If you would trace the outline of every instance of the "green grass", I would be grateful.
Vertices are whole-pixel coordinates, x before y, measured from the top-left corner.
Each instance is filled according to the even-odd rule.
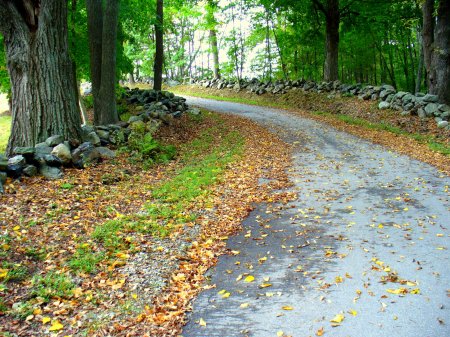
[[[11,122],[11,117],[9,116],[0,116],[0,153],[4,153],[6,149],[7,144],[10,132]]]
[[[7,263],[6,261],[2,263],[2,268],[8,270],[6,277],[4,279],[5,282],[19,282],[25,279],[29,276],[29,273],[28,268],[20,264],[16,264],[8,262]]]
[[[91,251],[89,246],[81,245],[83,246],[78,247],[72,258],[69,262],[69,265],[72,270],[76,272],[91,273],[95,272],[97,269],[97,265],[104,257],[102,253],[97,253]]]
[[[394,134],[406,136],[419,142],[425,144],[432,150],[439,153],[446,155],[450,155],[450,146],[443,143],[439,142],[432,136],[423,135],[416,133],[410,133],[398,127],[393,126],[382,122],[378,123],[370,122],[364,119],[358,118],[343,114],[334,114],[326,112],[321,111],[317,111],[312,114],[325,116],[335,118],[340,120],[348,124],[360,126],[368,129],[382,131],[386,131]]]
[[[215,126],[205,131],[196,139],[185,145],[181,151],[180,160],[182,168],[175,172],[174,177],[157,185],[152,188],[152,201],[145,204],[142,213],[124,216],[120,216],[101,225],[96,227],[92,236],[96,240],[100,242],[109,253],[114,252],[128,248],[129,242],[125,239],[133,233],[147,233],[155,236],[164,237],[168,235],[174,227],[181,225],[194,220],[196,216],[190,209],[197,198],[207,199],[210,193],[208,187],[219,181],[227,165],[238,158],[243,151],[244,139],[240,134],[227,128],[219,117],[215,117]]]
[[[41,297],[44,301],[48,302],[52,298],[68,298],[72,295],[72,291],[76,286],[68,276],[64,274],[60,274],[53,272],[49,272],[44,276],[38,275],[32,278],[32,296]]]

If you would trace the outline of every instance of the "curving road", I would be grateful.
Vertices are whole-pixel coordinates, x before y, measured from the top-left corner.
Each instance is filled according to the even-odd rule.
[[[299,197],[297,201],[281,208],[267,209],[267,205],[261,205],[244,221],[244,232],[228,241],[228,248],[241,252],[236,255],[221,257],[216,267],[210,270],[210,282],[217,287],[203,292],[193,303],[193,311],[183,332],[183,337],[302,336],[365,337],[375,336],[416,337],[450,337],[450,214],[449,191],[450,179],[428,165],[314,121],[291,115],[281,110],[194,98],[189,98],[187,103],[218,112],[236,114],[249,118],[278,133],[284,141],[295,144],[294,165],[290,173]],[[247,274],[255,278],[254,282],[244,282]]]

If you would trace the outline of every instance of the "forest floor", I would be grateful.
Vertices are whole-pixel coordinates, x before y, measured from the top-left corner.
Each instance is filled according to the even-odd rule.
[[[7,193],[0,197],[0,336],[178,336],[187,320],[186,313],[192,310],[191,300],[201,293],[218,295],[225,300],[240,293],[240,288],[231,294],[225,286],[219,291],[207,272],[224,253],[237,266],[246,249],[235,239],[264,244],[267,232],[258,237],[247,231],[242,232],[245,218],[250,214],[256,224],[255,233],[267,223],[261,217],[272,213],[277,215],[302,193],[301,189],[289,189],[297,180],[290,175],[298,168],[298,152],[311,156],[310,150],[302,145],[306,140],[300,129],[286,139],[286,125],[268,128],[243,117],[210,113],[206,109],[200,117],[187,115],[170,126],[163,127],[156,137],[165,144],[174,144],[177,149],[177,160],[147,168],[125,153],[119,158],[84,170],[67,169],[64,180],[46,181],[41,178],[25,178],[21,181],[8,181],[5,187]],[[390,121],[381,123],[372,103],[346,99],[329,101],[322,97],[297,98],[293,102],[284,97],[259,97],[254,95],[219,92],[191,87],[181,87],[184,93],[211,96],[263,105],[275,105],[290,110],[280,112],[328,123],[336,129],[355,134],[436,166],[445,174],[449,173],[448,137],[432,123],[414,120],[412,130],[409,121],[398,121],[392,112],[383,112]],[[198,336],[198,328],[215,326],[204,315],[195,311],[186,329],[188,335]],[[242,264],[247,268],[266,263],[269,257],[261,255],[255,261]],[[320,156],[315,154],[315,160],[306,160],[322,169],[330,169]],[[305,183],[311,183],[315,171],[311,168],[301,174]],[[242,278],[252,285],[253,270],[241,273]],[[331,257],[338,256],[335,249],[325,247]],[[406,194],[397,197],[407,203],[412,202]],[[309,195],[323,194],[312,186]],[[235,276],[229,265],[222,272]],[[262,289],[273,284],[263,278]],[[408,171],[408,163],[403,160],[398,164]],[[426,182],[417,174],[419,187]],[[365,175],[378,174],[373,167]],[[302,206],[305,212],[312,212],[311,206]],[[436,252],[447,251],[442,243]],[[438,232],[437,240],[449,236]],[[343,191],[347,201],[354,197]],[[332,161],[338,170],[343,164]],[[226,247],[230,236],[232,250]],[[345,236],[336,236],[338,240],[345,241]],[[286,305],[284,311],[291,311],[290,305]],[[396,225],[407,231],[403,223]],[[316,335],[323,333],[318,326]],[[272,233],[286,230],[281,227]],[[248,301],[239,304],[248,307]]]
[[[226,238],[241,229],[241,222],[258,202],[286,202],[294,197],[279,190],[290,184],[285,173],[290,164],[290,148],[268,131],[252,122],[239,117],[225,117],[205,112],[200,116],[184,116],[172,125],[163,127],[157,136],[163,143],[176,145],[178,151],[177,160],[146,169],[125,153],[118,158],[84,170],[66,169],[63,180],[47,181],[38,177],[6,182],[6,193],[0,197],[0,336],[158,336],[177,335],[186,318],[184,314],[190,307],[190,301],[200,290],[208,287],[203,281],[206,270],[214,264],[218,255],[225,253]],[[260,179],[271,177],[270,183],[260,184]],[[257,132],[262,138],[253,138]]]

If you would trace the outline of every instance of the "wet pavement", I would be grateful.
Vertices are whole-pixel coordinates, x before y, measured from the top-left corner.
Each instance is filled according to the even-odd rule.
[[[193,304],[193,310],[183,332],[183,337],[294,336],[350,336],[354,337],[387,336],[450,337],[450,228],[449,178],[430,166],[320,123],[289,114],[280,110],[194,98],[189,98],[187,103],[219,112],[236,114],[252,119],[278,134],[285,141],[294,145],[293,166],[290,175],[299,199],[287,205],[259,205],[245,221],[243,233],[228,240],[228,248],[234,251],[234,255],[221,256],[216,267],[209,271],[209,283],[217,286],[200,294]]]

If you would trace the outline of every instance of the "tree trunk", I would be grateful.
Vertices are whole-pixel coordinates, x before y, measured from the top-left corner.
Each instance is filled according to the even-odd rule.
[[[154,64],[154,84],[153,89],[160,91],[162,88],[162,77],[164,57],[163,40],[163,0],[156,0],[156,17],[157,17],[155,25],[155,36],[156,48]]]
[[[112,124],[118,122],[118,116],[116,108],[115,86],[116,84],[116,43],[118,20],[118,15],[119,7],[118,0],[107,0],[104,13],[102,36],[102,47],[101,70],[101,83],[99,92],[100,110],[95,113],[95,125],[103,125]]]
[[[434,39],[434,27],[435,21],[433,16],[434,8],[434,0],[425,0],[422,7],[423,17],[423,25],[422,36],[424,55],[424,62],[427,75],[427,84],[429,92],[434,92],[435,82],[435,74],[432,68],[432,47]]]
[[[339,4],[339,0],[327,0],[326,28],[326,59],[324,73],[324,81],[333,81],[338,79],[338,60],[339,38],[339,27],[340,19]]]
[[[101,102],[99,99],[99,94],[101,83],[102,53],[103,10],[102,1],[100,0],[86,0],[87,22],[89,42],[90,60],[90,73],[91,77],[93,101],[94,113],[101,110]]]
[[[206,18],[207,24],[209,28],[209,39],[211,47],[211,51],[213,56],[214,78],[221,79],[220,71],[219,54],[218,50],[217,29],[216,27],[218,23],[214,16],[215,10],[216,12],[218,6],[217,1],[213,0],[208,0],[206,9],[207,13]]]
[[[450,1],[446,0],[440,0],[437,14],[437,18],[434,39],[434,44],[432,62],[432,67],[435,73],[435,87],[433,93],[437,94],[440,100],[447,103],[450,103],[450,18]]]
[[[61,1],[40,0],[40,2],[8,1],[0,1],[0,32],[4,35],[7,59],[7,65],[10,77],[12,99],[11,103],[12,121],[12,127],[6,153],[10,156],[16,146],[32,146],[43,141],[50,136],[58,134],[67,139],[79,139],[81,132],[81,120],[76,98],[76,89],[74,83],[72,63],[68,51],[67,12],[67,2]]]
[[[423,76],[424,60],[424,48],[423,46],[421,34],[418,34],[418,42],[420,50],[419,55],[419,60],[417,69],[417,73],[415,85],[415,93],[419,93],[421,89],[421,85]]]

